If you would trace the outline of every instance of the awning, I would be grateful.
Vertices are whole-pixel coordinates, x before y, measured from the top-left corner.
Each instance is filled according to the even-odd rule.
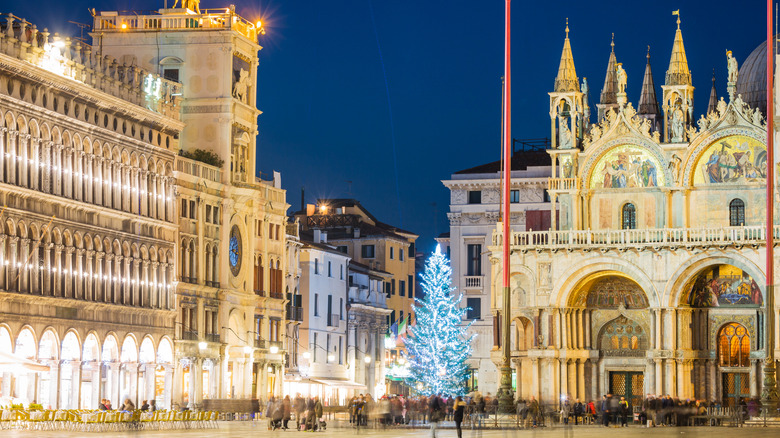
[[[365,385],[353,381],[347,380],[325,379],[311,379],[314,381],[328,386],[340,388],[359,389],[368,389]]]
[[[50,367],[22,357],[10,353],[0,352],[0,370],[11,372],[16,372],[20,373],[29,372],[42,372],[49,371]]]

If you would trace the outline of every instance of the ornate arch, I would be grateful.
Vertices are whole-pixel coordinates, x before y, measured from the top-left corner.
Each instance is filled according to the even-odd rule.
[[[700,135],[694,139],[689,148],[689,152],[684,159],[684,163],[682,181],[682,186],[691,188],[693,185],[693,175],[695,171],[694,167],[706,150],[714,143],[719,140],[735,135],[742,135],[753,139],[765,145],[766,145],[766,132],[749,126],[733,126],[714,130],[706,135]]]
[[[685,286],[691,282],[695,276],[705,269],[712,266],[725,264],[734,266],[748,273],[757,283],[762,295],[762,302],[765,302],[766,297],[765,284],[765,275],[762,269],[750,260],[737,252],[731,252],[714,254],[710,251],[693,256],[689,259],[678,268],[670,278],[672,279],[666,284],[662,297],[662,301],[666,306],[675,307],[679,306]]]

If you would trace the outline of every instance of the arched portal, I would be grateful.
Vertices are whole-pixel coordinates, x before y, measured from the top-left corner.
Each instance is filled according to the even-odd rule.
[[[50,367],[48,371],[41,372],[39,375],[38,388],[38,401],[44,408],[56,406],[57,385],[56,379],[59,360],[59,343],[56,334],[53,329],[49,329],[44,332],[39,342],[38,355],[38,361]]]

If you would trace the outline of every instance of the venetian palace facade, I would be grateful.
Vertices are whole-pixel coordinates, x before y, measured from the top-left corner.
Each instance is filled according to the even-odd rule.
[[[0,131],[0,197],[3,205],[0,244],[0,351],[47,364],[48,371],[37,373],[2,373],[2,394],[27,402],[35,400],[44,405],[64,408],[95,407],[102,397],[116,401],[128,395],[171,402],[162,389],[172,382],[174,367],[173,327],[175,319],[176,235],[174,162],[184,124],[179,117],[181,86],[136,65],[124,64],[83,44],[51,36],[46,30],[10,15],[4,15],[0,35],[0,96],[2,120]]]
[[[555,403],[564,395],[584,400],[599,399],[606,393],[624,395],[636,405],[645,394],[723,401],[728,406],[740,398],[760,396],[765,348],[765,192],[767,161],[764,112],[766,96],[760,94],[761,60],[765,55],[765,45],[752,53],[740,70],[729,62],[728,98],[718,100],[714,89],[707,113],[694,120],[693,91],[679,20],[660,102],[656,97],[648,56],[641,100],[636,110],[624,93],[627,76],[612,52],[595,125],[590,123],[587,102],[587,83],[578,82],[567,30],[560,66],[550,98],[552,134],[552,170],[549,181],[550,210],[560,210],[549,231],[513,231],[511,238],[512,361],[517,377],[517,397]],[[492,313],[501,318],[501,227],[497,228],[491,245]],[[493,351],[494,362],[500,361],[499,336]]]
[[[0,351],[48,365],[48,371],[2,373],[0,396],[25,403],[35,401],[54,408],[95,408],[102,397],[118,406],[125,397],[137,402],[155,398],[160,406],[197,405],[207,400],[238,399],[247,401],[281,393],[287,341],[297,336],[295,299],[299,277],[297,224],[287,224],[285,194],[278,174],[266,180],[255,177],[257,121],[256,92],[260,26],[242,19],[232,7],[215,10],[163,9],[152,15],[99,12],[94,17],[93,46],[56,36],[12,15],[4,15],[0,30],[0,196],[2,200],[0,242]]]

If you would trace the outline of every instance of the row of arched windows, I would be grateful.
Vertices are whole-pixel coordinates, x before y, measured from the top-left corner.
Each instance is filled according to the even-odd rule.
[[[45,226],[7,220],[0,234],[0,290],[30,294],[143,307],[168,309],[173,307],[174,258],[171,249],[128,242],[101,236],[61,229],[57,226],[50,229]]]
[[[736,198],[729,202],[729,226],[745,226],[745,205],[743,200]],[[621,229],[636,229],[636,206],[631,202],[624,204],[621,210]]]
[[[173,202],[175,181],[172,171],[172,162],[157,161],[154,157],[148,159],[142,154],[101,143],[56,127],[51,129],[45,124],[39,126],[35,120],[28,121],[22,116],[15,116],[10,111],[4,115],[0,129],[0,183],[10,184],[104,207],[136,214],[160,220],[173,221],[174,206]]]
[[[197,239],[191,236],[184,236],[180,242],[180,279],[184,282],[198,285],[199,281]],[[219,246],[217,242],[207,241],[205,245],[205,276],[204,281],[206,286],[215,287],[220,287],[219,278]]]

